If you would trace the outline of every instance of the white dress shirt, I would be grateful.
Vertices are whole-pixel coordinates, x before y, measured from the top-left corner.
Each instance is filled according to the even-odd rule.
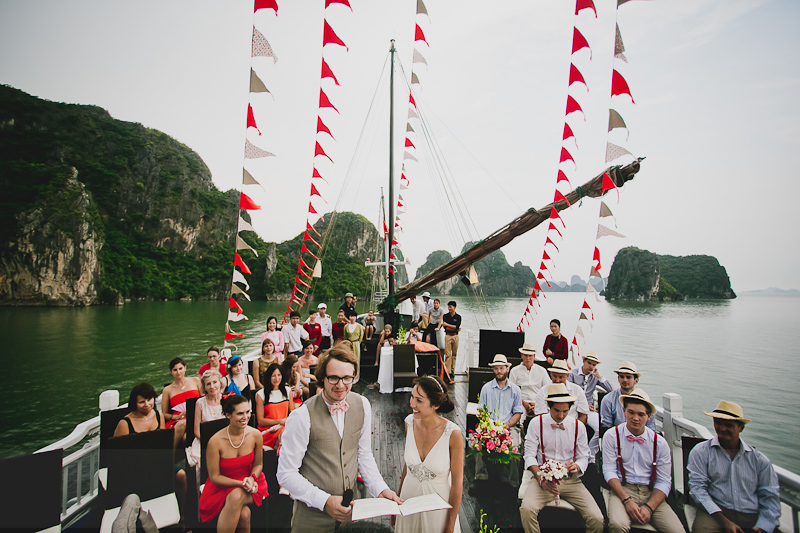
[[[309,480],[299,473],[308,445],[311,426],[310,415],[306,403],[291,412],[282,435],[282,443],[277,472],[278,483],[290,492],[291,497],[323,512],[325,504],[330,495],[312,484]],[[365,397],[359,396],[363,402],[364,420],[359,440],[358,459],[358,469],[370,494],[375,497],[388,488],[379,471],[371,447],[371,405]],[[345,413],[340,410],[331,416],[341,438],[344,429]],[[325,405],[330,406],[324,396]]]
[[[539,390],[548,386],[551,382],[546,370],[542,366],[533,363],[529,371],[523,363],[511,369],[508,380],[517,385],[521,390],[523,400],[527,402],[534,402],[537,394]]]
[[[293,328],[291,324],[288,324],[283,327],[281,331],[283,335],[285,344],[288,344],[288,353],[298,352],[302,352],[303,348],[302,344],[302,340],[310,338],[308,333],[299,323],[296,328]]]
[[[322,337],[332,337],[332,321],[330,315],[326,315],[324,318],[319,316],[319,313],[316,318],[316,323],[320,325]],[[305,323],[309,323],[309,319],[306,319]]]
[[[576,423],[577,419],[569,415],[563,420],[564,430],[552,428],[551,424],[556,424],[549,414],[544,414],[541,421],[546,459],[552,459],[565,464],[573,459],[573,452],[575,456],[574,462],[580,469],[580,476],[586,471],[589,458],[589,452],[586,429],[583,423],[577,422],[577,446],[575,440]],[[524,456],[526,469],[533,465],[539,466],[543,464],[541,449],[540,421],[538,416],[531,421],[528,429],[525,442],[525,452]]]
[[[630,484],[649,485],[651,476],[653,459],[653,441],[655,434],[652,430],[646,427],[641,437],[645,439],[643,443],[628,441],[627,436],[633,435],[627,428],[627,424],[622,424],[618,426],[623,467],[625,471],[625,481]],[[656,477],[654,488],[659,490],[668,496],[671,488],[671,456],[669,447],[665,439],[659,435],[657,443],[656,458]],[[617,479],[622,481],[622,477],[617,459],[617,433],[613,427],[604,434],[602,445],[603,455],[603,473],[606,480]]]
[[[577,418],[579,413],[588,415],[590,411],[583,389],[574,383],[567,381],[565,384],[570,395],[575,396],[576,400],[570,409],[568,415]],[[534,410],[537,415],[550,412],[546,401],[547,391],[547,387],[542,387],[538,392],[535,398]]]

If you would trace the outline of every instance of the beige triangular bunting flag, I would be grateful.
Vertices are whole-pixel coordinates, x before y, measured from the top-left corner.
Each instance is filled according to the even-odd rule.
[[[229,310],[228,317],[228,321],[231,322],[229,321],[237,322],[243,320],[249,320],[247,316],[243,314],[238,314],[234,311]]]
[[[320,260],[318,260],[315,265],[313,269],[312,276],[314,278],[321,278],[322,274],[322,265]]]
[[[261,184],[245,169],[243,169],[243,184],[246,185],[257,185],[261,186]]]
[[[600,213],[600,217],[607,217],[612,216],[613,218],[613,214],[611,211],[605,203],[601,201]]]
[[[407,127],[406,132],[415,132],[415,131],[409,122],[408,124],[407,122]]]
[[[249,301],[251,301],[250,297],[241,288],[234,284],[232,284],[231,289],[231,294],[241,294]]]
[[[474,285],[479,283],[477,273],[473,266],[471,265],[469,270],[468,277],[469,280],[471,285]]]
[[[625,238],[623,234],[617,232],[601,224],[598,224],[598,227],[596,239],[600,239],[601,237],[608,236],[612,236],[616,237]]]
[[[589,292],[593,293],[596,300],[596,301],[600,302],[599,294],[592,284],[590,283],[591,282],[587,283],[587,292]]]
[[[416,162],[419,162],[417,158],[412,154],[409,152],[404,152],[403,160],[412,160]]]
[[[581,314],[579,320],[585,320],[589,321],[589,319],[584,312],[581,312]]]
[[[616,26],[615,47],[615,52],[614,50],[615,57],[619,58],[626,62],[628,61],[623,54],[625,50],[624,44],[622,39],[620,30],[618,25]]]
[[[602,277],[598,271],[593,267],[591,267],[590,272],[590,277],[597,277],[602,279]]]
[[[408,115],[408,119],[415,118],[419,118],[417,113],[416,112],[413,107],[410,107],[409,110]]]
[[[252,42],[252,57],[258,57],[260,56],[273,58],[273,63],[277,62],[277,57],[267,40],[261,32],[254,27],[253,29]]]
[[[405,185],[405,182],[401,181],[400,186],[400,190],[405,190],[409,188]]]
[[[246,159],[252,159],[268,157],[275,157],[275,154],[271,153],[258,147],[246,139],[244,154]]]
[[[234,344],[227,341],[224,341],[223,346],[223,348],[231,348],[238,349],[238,347]]]
[[[259,256],[258,255],[257,251],[248,245],[242,238],[237,235],[236,240],[237,245],[236,249],[239,250],[245,249],[249,250],[257,257]]]
[[[235,282],[241,283],[245,285],[245,290],[249,290],[250,287],[249,284],[244,277],[244,275],[240,272],[238,270],[234,269],[233,278],[232,276],[232,281]]]
[[[250,87],[249,91],[252,93],[257,93],[264,92],[271,93],[262,81],[251,67]]]
[[[609,142],[607,145],[606,156],[605,160],[607,163],[615,160],[627,155],[634,156],[629,151],[615,144]]]
[[[423,56],[415,49],[413,52],[413,56],[412,63],[423,63],[427,66],[428,66],[427,62]]]
[[[412,72],[411,81],[412,84],[420,84],[420,81],[416,73]]]
[[[398,200],[400,201],[404,201],[404,199],[400,193],[398,196]]]
[[[585,339],[585,334],[579,324],[576,328],[576,334],[581,336],[581,337]]]
[[[419,14],[424,14],[429,16],[426,8],[422,0],[417,0],[417,4],[416,13]]]
[[[627,127],[623,119],[619,113],[613,109],[609,109],[609,119],[608,130],[609,132],[617,128],[623,128],[627,130]]]
[[[255,232],[255,231],[252,225],[240,217],[238,223],[238,230],[239,232],[244,231],[251,231]]]

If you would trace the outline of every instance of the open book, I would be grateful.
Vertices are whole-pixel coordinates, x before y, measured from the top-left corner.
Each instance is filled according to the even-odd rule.
[[[406,499],[402,505],[400,505],[393,501],[385,498],[367,498],[353,501],[352,521],[356,521],[386,515],[401,515],[406,516],[422,512],[451,508],[451,505],[446,502],[442,497],[437,494],[430,494]]]

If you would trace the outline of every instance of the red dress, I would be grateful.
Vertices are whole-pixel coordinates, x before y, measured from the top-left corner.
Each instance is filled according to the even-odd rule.
[[[186,412],[186,402],[189,398],[200,397],[200,392],[196,390],[189,390],[170,397],[170,415],[178,415]],[[165,428],[168,429],[174,427],[177,422],[175,419],[165,421]]]
[[[227,496],[235,487],[219,488],[209,478],[205,485],[199,501],[199,511],[201,522],[207,522],[218,516],[224,505]],[[229,459],[221,457],[219,465],[221,474],[232,479],[241,480],[250,475],[255,453],[251,452],[247,455]],[[256,479],[258,486],[258,491],[252,494],[253,500],[257,506],[261,506],[263,498],[269,496],[265,477],[262,471]]]
[[[321,326],[315,323],[313,326],[309,323],[304,323],[303,328],[308,332],[309,336],[308,340],[312,342],[315,345],[314,352],[316,355],[318,353],[320,344],[322,339],[322,335]]]
[[[289,417],[289,400],[281,395],[281,400],[277,402],[271,402],[271,395],[264,394],[264,389],[261,389],[257,394],[261,395],[264,402],[264,410],[263,417],[270,419],[283,419]],[[258,429],[262,432],[263,440],[263,445],[274,448],[278,437],[286,427],[281,425],[276,431],[269,431],[271,427],[263,427],[259,426]]]

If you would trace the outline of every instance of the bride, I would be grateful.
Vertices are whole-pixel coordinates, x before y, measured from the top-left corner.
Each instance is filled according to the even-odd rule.
[[[460,531],[458,516],[462,495],[464,452],[464,443],[459,429],[456,424],[441,417],[440,413],[451,412],[455,407],[448,394],[448,386],[436,376],[426,375],[415,380],[410,403],[413,412],[405,420],[407,436],[405,446],[404,463],[399,494],[401,500],[436,492],[453,508],[415,514],[405,517],[397,516],[396,533],[417,532],[421,531],[451,533]]]

